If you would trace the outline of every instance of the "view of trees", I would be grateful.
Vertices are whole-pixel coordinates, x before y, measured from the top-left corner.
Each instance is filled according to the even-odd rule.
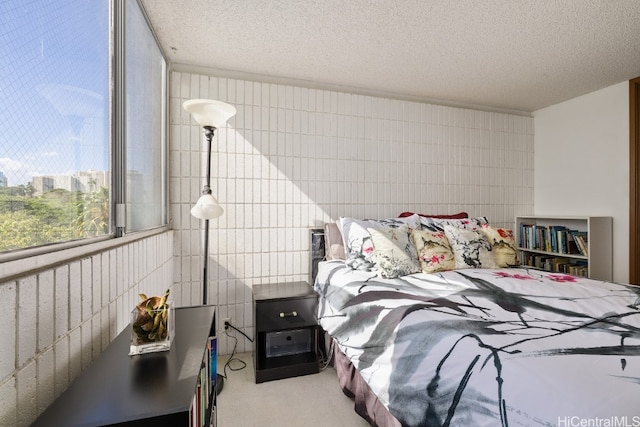
[[[104,186],[91,193],[73,192],[61,189],[56,189],[36,196],[34,188],[30,185],[22,185],[13,187],[0,187],[0,252],[31,247],[41,245],[103,235],[109,232],[109,191]]]

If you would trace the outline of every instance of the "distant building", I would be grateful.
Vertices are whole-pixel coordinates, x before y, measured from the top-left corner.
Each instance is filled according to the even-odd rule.
[[[8,181],[6,176],[1,170],[0,173],[0,187],[7,187],[8,185]]]
[[[45,176],[33,176],[32,179],[32,185],[35,190],[35,194],[37,195],[53,190],[54,186],[54,181],[53,177]]]
[[[70,175],[54,175],[34,176],[32,180],[32,184],[35,190],[35,195],[39,195],[55,189],[63,189],[72,192],[79,191],[77,192],[88,193],[97,191],[102,187],[109,188],[109,172],[105,171],[99,171],[90,170],[86,171],[80,171]]]
[[[79,171],[76,175],[76,179],[81,183],[82,187],[82,192],[93,192],[98,191],[101,187],[109,188],[109,172],[103,171],[87,170],[89,171]]]

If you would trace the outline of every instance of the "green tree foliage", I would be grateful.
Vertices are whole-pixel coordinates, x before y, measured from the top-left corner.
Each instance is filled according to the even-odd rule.
[[[103,235],[109,233],[109,190],[103,187],[91,193],[71,192],[60,189],[56,189],[35,197],[33,187],[28,186],[0,188],[0,252]]]
[[[75,219],[77,228],[83,230],[86,236],[97,236],[105,234],[109,232],[109,193],[107,188],[101,187],[98,191],[90,193],[83,194],[78,206],[78,214]]]

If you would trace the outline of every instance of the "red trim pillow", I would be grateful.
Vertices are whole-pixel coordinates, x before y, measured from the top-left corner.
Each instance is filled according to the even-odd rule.
[[[428,218],[447,219],[464,219],[469,218],[467,212],[460,212],[460,213],[449,215],[436,215],[418,214],[419,216]],[[415,214],[412,212],[402,212],[399,216],[399,218],[407,217]]]

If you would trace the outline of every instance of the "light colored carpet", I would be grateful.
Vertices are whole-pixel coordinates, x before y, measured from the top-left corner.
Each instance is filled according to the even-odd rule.
[[[222,392],[218,396],[217,404],[218,410],[217,427],[250,427],[254,426],[267,427],[275,426],[290,427],[340,427],[364,427],[370,425],[353,410],[353,401],[343,394],[338,383],[335,370],[331,367],[315,374],[255,384],[252,353],[242,353],[234,357],[246,363],[246,368],[236,371],[227,368]],[[218,361],[218,372],[223,374],[223,368],[229,357],[222,355]],[[237,361],[232,361],[229,367],[236,368],[242,365]]]

